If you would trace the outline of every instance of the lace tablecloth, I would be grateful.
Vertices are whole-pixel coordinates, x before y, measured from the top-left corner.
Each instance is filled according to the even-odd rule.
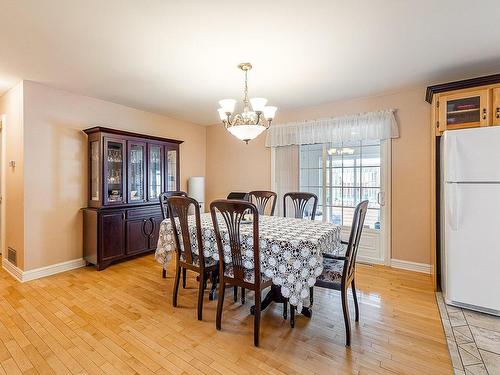
[[[291,304],[298,307],[299,312],[302,307],[302,301],[309,297],[309,287],[314,285],[317,277],[322,273],[323,253],[337,253],[340,248],[340,227],[336,225],[315,221],[260,215],[259,220],[260,254],[261,268],[262,273],[272,279],[273,284],[281,286],[281,294],[288,299]],[[175,249],[175,245],[170,218],[161,223],[158,243],[155,256],[157,261],[166,269]],[[219,256],[211,217],[209,213],[203,213],[201,217],[203,248],[205,257],[209,257],[218,260]],[[253,269],[253,224],[242,224],[240,228],[243,260],[244,266],[249,269]],[[230,253],[229,240],[223,218],[219,216],[219,223],[223,237],[224,259],[226,263],[230,260]],[[198,253],[194,216],[189,216],[189,226],[193,253]]]

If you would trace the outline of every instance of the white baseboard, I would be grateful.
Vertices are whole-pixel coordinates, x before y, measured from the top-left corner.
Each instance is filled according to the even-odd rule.
[[[385,264],[383,259],[376,258],[368,256],[363,256],[359,254],[357,255],[356,261],[357,263],[374,264],[379,265],[383,265]]]
[[[12,276],[17,280],[22,282],[22,275],[23,271],[11,263],[5,258],[3,258],[2,261],[2,265],[5,270]]]
[[[431,270],[431,266],[430,264],[426,264],[407,261],[395,259],[391,259],[391,264],[390,262],[391,267],[396,268],[412,271],[423,273],[430,274]]]
[[[78,268],[85,266],[85,262],[83,258],[76,259],[52,265],[26,271],[23,271],[9,262],[8,260],[4,258],[2,264],[4,269],[20,282],[24,282],[33,280]]]

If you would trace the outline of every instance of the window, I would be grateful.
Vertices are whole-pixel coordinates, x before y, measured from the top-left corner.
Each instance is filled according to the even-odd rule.
[[[381,188],[381,149],[379,141],[364,141],[339,144],[317,144],[300,146],[300,190],[315,193],[318,197],[318,206],[316,220],[323,221],[345,226],[351,226],[355,207],[362,200],[369,200],[369,207],[364,226],[377,230],[381,230],[380,209],[379,199]]]

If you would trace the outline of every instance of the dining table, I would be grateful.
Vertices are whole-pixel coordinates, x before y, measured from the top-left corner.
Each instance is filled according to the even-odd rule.
[[[309,311],[309,317],[311,312],[304,307],[304,302],[309,300],[310,287],[315,286],[316,278],[323,272],[323,253],[339,255],[343,250],[340,240],[340,226],[334,224],[311,220],[276,216],[259,215],[259,240],[261,272],[272,280],[272,286],[270,291],[263,300],[261,306],[263,311],[273,301],[280,302],[286,299],[292,306],[296,306],[298,312]],[[166,269],[173,256],[176,248],[171,219],[161,221],[158,243],[154,258]],[[212,220],[210,212],[200,214],[203,253],[205,257],[219,261],[219,253]],[[250,220],[240,225],[240,240],[242,251],[243,266],[248,269],[253,269],[253,226]],[[228,263],[231,259],[231,252],[229,242],[229,236],[222,216],[218,219],[224,254],[224,262]],[[191,240],[192,252],[198,255],[199,249],[196,232],[196,223],[194,215],[189,215],[188,220],[188,227]],[[180,235],[180,225],[176,225]]]

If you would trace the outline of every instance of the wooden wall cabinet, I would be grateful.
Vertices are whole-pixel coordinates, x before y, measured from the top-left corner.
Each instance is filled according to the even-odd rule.
[[[493,102],[492,109],[492,121],[493,125],[500,125],[500,87],[493,89],[492,94],[493,92],[493,97],[492,104]]]
[[[490,90],[484,89],[482,90],[476,90],[459,93],[440,96],[438,100],[439,128],[446,130],[453,130],[491,125],[490,94]]]
[[[489,126],[496,125],[500,125],[500,74],[453,82],[431,86],[427,87],[426,99],[432,106],[432,126],[436,136],[441,136],[444,131]]]
[[[88,198],[88,208],[84,209],[84,259],[101,270],[113,262],[152,251],[156,248],[162,216],[158,196],[164,191],[179,190],[179,146],[183,141],[173,140],[99,127],[83,130],[88,136],[89,145]]]

